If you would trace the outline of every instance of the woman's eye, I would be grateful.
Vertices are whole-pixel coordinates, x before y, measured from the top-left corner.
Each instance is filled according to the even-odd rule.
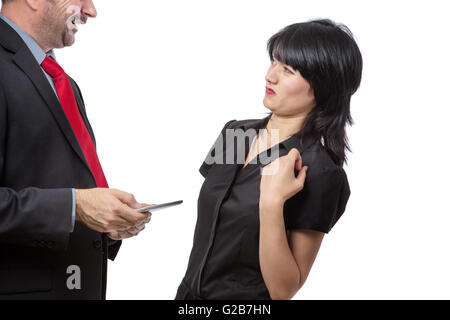
[[[284,68],[285,72],[287,72],[291,74],[294,74],[294,72],[290,69],[287,67]]]

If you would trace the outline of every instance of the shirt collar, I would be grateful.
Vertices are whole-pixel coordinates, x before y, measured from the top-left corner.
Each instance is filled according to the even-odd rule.
[[[0,18],[4,21],[12,28],[13,28],[22,39],[31,52],[32,54],[35,58],[40,66],[48,54],[50,56],[56,60],[53,50],[51,50],[47,53],[45,53],[42,49],[32,37],[13,22],[1,14],[0,13]]]
[[[236,127],[236,128],[240,128],[244,130],[245,131],[249,129],[256,129],[256,130],[265,128],[272,114],[271,114],[266,117],[262,119],[257,119],[253,120],[245,121],[241,124]]]
[[[299,131],[287,139],[281,142],[280,145],[284,147],[288,151],[295,147],[302,152],[310,147],[317,141],[320,139],[320,135],[312,133],[303,134]],[[262,119],[258,119],[245,122],[235,128],[240,128],[244,130],[252,129],[256,129],[256,130],[265,128],[272,114]]]
[[[301,153],[309,148],[321,138],[318,134],[309,133],[305,134],[300,134],[302,133],[298,132],[297,133],[281,143],[288,151],[295,147],[295,148],[299,149],[300,153]]]

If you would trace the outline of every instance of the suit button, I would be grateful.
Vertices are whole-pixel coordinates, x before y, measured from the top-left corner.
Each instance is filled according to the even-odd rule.
[[[53,249],[54,242],[52,241],[48,241],[47,243],[47,247],[51,249],[52,247]]]
[[[102,241],[100,240],[94,240],[93,243],[93,247],[96,249],[101,249],[102,247]]]

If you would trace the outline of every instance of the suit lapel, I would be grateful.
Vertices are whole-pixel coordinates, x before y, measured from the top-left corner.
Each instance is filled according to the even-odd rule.
[[[72,128],[61,106],[61,105],[43,72],[30,51],[21,38],[7,23],[0,19],[0,45],[14,54],[13,60],[17,65],[30,79],[45,102],[56,121],[66,139],[77,155],[84,164],[93,177],[92,172],[86,160]],[[86,116],[84,112],[84,106],[80,97],[80,93],[75,89],[73,80],[69,78],[72,86],[81,115],[95,144],[93,133]]]
[[[90,169],[79,144],[68,120],[54,92],[45,76],[28,49],[24,44],[17,52],[13,59],[13,60],[22,70],[28,76],[47,105],[50,111],[53,115],[58,125],[69,143],[79,157],[89,170]]]
[[[88,131],[94,144],[96,147],[96,143],[93,131],[88,120],[83,100],[79,89],[74,80],[70,77],[69,76],[70,83],[72,87],[79,111],[85,124]]]

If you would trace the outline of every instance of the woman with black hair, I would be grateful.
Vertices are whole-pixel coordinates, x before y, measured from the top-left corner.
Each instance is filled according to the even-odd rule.
[[[349,102],[361,83],[362,57],[357,45],[348,29],[329,20],[316,20],[287,26],[268,40],[268,51],[272,62],[266,76],[266,92],[263,104],[272,112],[267,118],[256,120],[231,121],[226,124],[199,171],[205,178],[198,200],[198,216],[193,245],[186,274],[178,289],[176,299],[291,299],[305,282],[319,250],[324,234],[329,232],[343,213],[351,192],[343,166],[346,160],[345,151],[349,150],[345,127],[352,122]]]

